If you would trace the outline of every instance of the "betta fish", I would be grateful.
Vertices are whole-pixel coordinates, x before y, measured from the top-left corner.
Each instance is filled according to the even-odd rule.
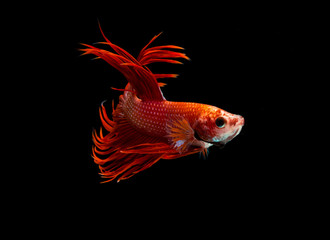
[[[233,114],[214,106],[199,103],[166,101],[160,88],[166,84],[157,81],[162,78],[176,78],[178,74],[164,74],[154,73],[146,66],[152,63],[164,63],[181,64],[180,59],[190,60],[182,51],[181,47],[173,45],[167,45],[150,47],[150,45],[160,34],[153,37],[136,58],[122,48],[110,42],[100,27],[101,34],[106,41],[97,43],[108,45],[113,50],[110,51],[87,44],[81,44],[87,48],[81,49],[82,55],[89,54],[95,55],[97,59],[102,59],[123,74],[128,83],[124,89],[112,88],[123,92],[119,97],[119,102],[115,108],[112,100],[112,117],[109,117],[103,102],[99,110],[100,118],[103,126],[98,133],[94,130],[92,136],[93,141],[92,156],[95,162],[99,167],[101,176],[107,179],[103,182],[127,179],[151,166],[161,159],[174,159],[196,153],[207,154],[209,146],[223,146],[239,134],[244,124],[243,116]]]

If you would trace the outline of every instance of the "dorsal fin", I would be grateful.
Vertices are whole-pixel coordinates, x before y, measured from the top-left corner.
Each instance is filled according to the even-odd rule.
[[[81,44],[88,48],[80,49],[84,53],[81,55],[89,54],[93,54],[104,60],[123,74],[127,80],[132,86],[136,92],[137,96],[143,101],[152,100],[160,101],[165,100],[158,84],[157,78],[168,77],[176,77],[176,74],[153,74],[146,65],[156,62],[178,63],[182,63],[178,61],[170,58],[180,58],[189,59],[185,54],[165,49],[184,49],[178,46],[170,45],[160,46],[149,48],[147,47],[161,34],[159,34],[152,38],[150,42],[142,49],[137,59],[136,59],[125,50],[109,41],[104,34],[99,24],[99,26],[102,34],[106,42],[101,42],[99,43],[109,45],[116,53],[112,52],[86,44]]]

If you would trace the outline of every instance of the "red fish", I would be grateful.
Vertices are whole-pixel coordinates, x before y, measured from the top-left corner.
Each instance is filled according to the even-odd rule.
[[[86,44],[81,44],[88,48],[81,49],[83,55],[92,54],[104,60],[123,74],[128,82],[125,89],[115,89],[123,91],[116,109],[112,101],[112,119],[110,119],[103,104],[100,108],[100,118],[106,133],[101,128],[99,134],[94,130],[93,135],[94,146],[92,152],[95,163],[99,165],[100,173],[102,177],[107,179],[104,183],[115,179],[120,180],[127,179],[151,166],[161,159],[173,159],[196,153],[207,154],[208,148],[213,145],[223,146],[239,134],[244,124],[244,118],[239,115],[232,114],[220,108],[204,104],[188,102],[172,102],[165,99],[160,88],[165,84],[158,82],[157,79],[164,78],[176,78],[177,74],[156,74],[151,72],[147,65],[158,62],[179,64],[178,59],[189,59],[184,53],[177,51],[184,49],[174,45],[148,47],[160,34],[156,35],[141,51],[136,59],[123,49],[108,40],[100,27],[101,32],[106,42],[100,42],[111,47],[114,52],[109,51]]]

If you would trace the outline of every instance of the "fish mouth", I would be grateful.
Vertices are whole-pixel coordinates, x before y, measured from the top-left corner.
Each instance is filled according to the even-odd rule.
[[[237,128],[233,134],[225,140],[227,141],[225,142],[229,142],[230,141],[237,136],[240,132],[242,128],[243,127],[238,127],[240,128]]]
[[[226,143],[227,142],[222,141],[218,142],[213,142],[202,139],[198,134],[196,130],[194,136],[196,140],[205,142],[216,146],[220,148],[220,149],[224,148],[224,147]]]

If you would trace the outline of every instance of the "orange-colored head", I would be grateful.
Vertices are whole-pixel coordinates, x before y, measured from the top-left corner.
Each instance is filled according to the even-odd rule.
[[[198,119],[196,125],[194,129],[196,134],[195,135],[196,139],[215,145],[222,146],[231,140],[239,134],[244,124],[244,119],[242,116],[233,114],[219,108],[211,106],[205,106]]]

